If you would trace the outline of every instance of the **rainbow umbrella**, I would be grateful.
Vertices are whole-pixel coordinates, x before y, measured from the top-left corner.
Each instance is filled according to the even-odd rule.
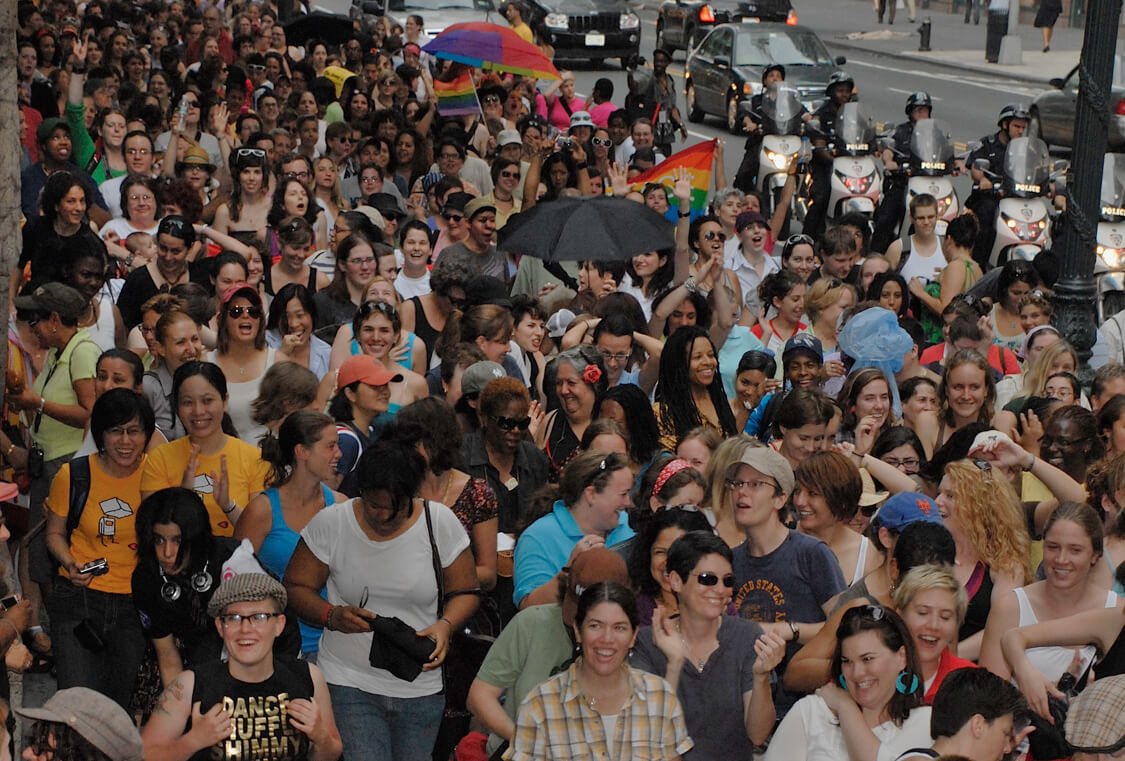
[[[552,80],[562,79],[557,69],[538,47],[525,41],[509,28],[495,24],[480,22],[467,22],[453,25],[447,28],[422,49],[439,59],[451,60],[482,69]]]

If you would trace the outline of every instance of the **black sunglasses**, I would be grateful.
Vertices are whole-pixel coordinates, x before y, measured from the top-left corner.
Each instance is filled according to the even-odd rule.
[[[612,140],[608,138],[603,138],[593,137],[591,139],[591,143],[596,146],[608,147],[612,145]]]
[[[263,313],[261,308],[257,306],[252,305],[248,306],[236,306],[228,309],[228,315],[232,317],[239,318],[244,314],[254,319],[260,319]]]
[[[716,574],[708,572],[702,572],[696,577],[699,584],[703,586],[712,587],[717,585],[721,578]],[[726,574],[721,580],[724,586],[729,589],[733,589],[735,585],[735,580],[733,574]]]
[[[509,432],[518,429],[522,431],[528,430],[532,419],[528,416],[517,418],[502,416],[493,416],[492,419],[502,430]]]

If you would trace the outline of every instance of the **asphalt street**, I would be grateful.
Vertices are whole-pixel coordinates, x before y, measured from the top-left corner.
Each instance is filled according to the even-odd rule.
[[[1000,107],[1007,102],[1029,103],[1040,88],[1035,84],[914,61],[906,62],[896,58],[834,45],[833,38],[821,34],[832,55],[844,55],[847,60],[842,68],[855,78],[859,100],[870,105],[870,112],[877,121],[890,127],[905,119],[904,108],[906,97],[916,90],[926,90],[935,99],[934,117],[947,121],[960,151],[967,144],[996,130],[996,120]],[[709,116],[703,124],[688,124],[689,139],[687,143],[676,143],[675,150],[705,139],[719,137],[725,140],[725,168],[731,179],[741,159],[743,139],[731,135],[717,117]],[[577,93],[587,96],[598,78],[607,77],[615,84],[614,102],[623,102],[627,89],[625,73],[616,60],[610,60],[600,67],[575,67]],[[656,13],[655,8],[646,7],[637,11],[642,21],[642,55],[649,60],[654,45]],[[676,80],[680,108],[685,104],[682,91],[685,54],[678,50],[669,71]]]

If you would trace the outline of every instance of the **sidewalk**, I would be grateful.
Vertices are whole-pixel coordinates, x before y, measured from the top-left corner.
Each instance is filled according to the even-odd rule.
[[[1023,49],[1023,65],[1005,66],[986,63],[984,56],[987,14],[983,12],[980,25],[965,25],[960,14],[949,14],[936,9],[922,9],[919,0],[915,23],[910,23],[905,9],[897,10],[895,25],[879,24],[871,0],[793,0],[800,24],[813,28],[833,48],[861,50],[917,63],[932,64],[1044,85],[1052,78],[1065,76],[1078,63],[1084,35],[1084,29],[1056,25],[1050,53],[1043,53],[1041,31],[1029,25],[1020,25],[1019,32]],[[919,52],[919,26],[927,16],[932,21],[931,52]]]

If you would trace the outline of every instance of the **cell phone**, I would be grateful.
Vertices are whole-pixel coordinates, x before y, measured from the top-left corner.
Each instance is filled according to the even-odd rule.
[[[88,563],[78,568],[78,573],[83,574],[88,574],[96,576],[104,575],[109,572],[108,561],[104,558],[99,558]]]
[[[0,610],[6,611],[16,606],[20,602],[20,598],[18,594],[13,594],[0,599]]]

